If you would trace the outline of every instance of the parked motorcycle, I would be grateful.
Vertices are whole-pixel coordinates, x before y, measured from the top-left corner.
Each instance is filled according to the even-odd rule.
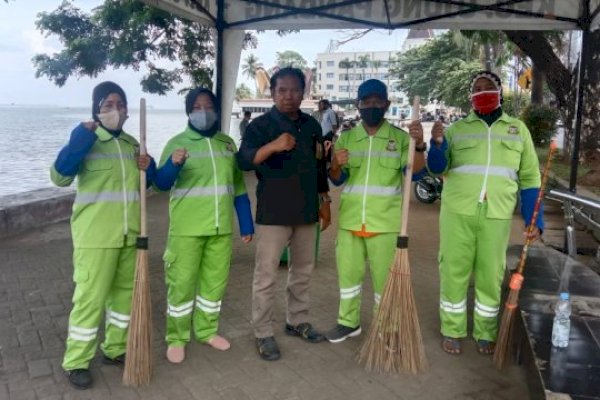
[[[417,199],[422,202],[428,204],[434,203],[437,199],[441,199],[441,197],[443,186],[443,181],[441,177],[433,176],[429,174],[425,174],[420,180],[415,183],[414,188],[414,193]]]

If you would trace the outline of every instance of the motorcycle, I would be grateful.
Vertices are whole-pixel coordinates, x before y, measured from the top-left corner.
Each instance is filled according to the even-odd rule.
[[[441,197],[443,186],[443,181],[441,177],[433,176],[428,173],[415,183],[414,188],[414,193],[417,199],[422,202],[428,204],[434,203],[436,200],[441,199]]]

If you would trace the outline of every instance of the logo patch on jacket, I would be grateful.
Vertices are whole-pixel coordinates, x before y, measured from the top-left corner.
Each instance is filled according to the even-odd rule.
[[[228,151],[233,152],[234,152],[233,144],[231,143],[227,143],[226,148]]]
[[[508,129],[508,133],[514,135],[518,134],[519,131],[517,126],[513,125],[510,125]]]
[[[390,139],[387,144],[386,149],[388,151],[396,151],[397,149],[396,141],[392,139]]]

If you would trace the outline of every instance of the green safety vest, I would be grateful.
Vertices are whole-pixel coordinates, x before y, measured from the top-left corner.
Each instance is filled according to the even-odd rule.
[[[342,134],[335,146],[335,150],[344,149],[349,150],[349,159],[343,170],[348,177],[342,190],[338,224],[341,229],[360,231],[364,223],[366,232],[399,232],[401,220],[403,169],[407,163],[409,136],[405,131],[398,129],[385,121],[374,136],[369,136],[361,124]]]
[[[170,193],[170,226],[169,231],[170,235],[187,236],[206,236],[220,234],[231,234],[233,230],[233,201],[235,197],[247,193],[242,173],[237,166],[234,156],[237,150],[233,139],[224,133],[218,132],[211,138],[205,137],[189,128],[169,140],[161,156],[160,167],[165,163],[176,149],[185,148],[189,154]]]
[[[448,150],[446,156],[448,163],[445,173],[442,201],[443,209],[459,214],[472,216],[476,214],[479,202],[487,201],[487,217],[495,219],[510,219],[515,209],[518,189],[540,188],[540,177],[539,164],[529,130],[523,122],[504,113],[490,127],[472,111],[467,117],[451,125],[446,132],[446,138],[448,142]]]
[[[137,140],[124,132],[115,137],[100,126],[95,131],[98,138],[82,163],[77,174],[77,192],[75,197],[71,219],[72,237],[75,248],[118,248],[135,244],[140,228],[140,176],[135,155],[140,150]],[[58,186],[69,186],[76,177],[60,175],[53,165],[51,169],[51,180]]]

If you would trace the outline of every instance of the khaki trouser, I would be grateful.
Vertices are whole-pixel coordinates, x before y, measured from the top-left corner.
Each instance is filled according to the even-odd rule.
[[[309,224],[289,226],[256,224],[257,242],[253,287],[252,319],[255,336],[259,338],[273,336],[273,300],[281,253],[289,243],[290,254],[288,278],[286,287],[287,299],[287,311],[286,320],[288,324],[296,325],[307,321],[309,296],[308,292],[310,276],[315,264],[315,245],[316,235],[315,224]]]

